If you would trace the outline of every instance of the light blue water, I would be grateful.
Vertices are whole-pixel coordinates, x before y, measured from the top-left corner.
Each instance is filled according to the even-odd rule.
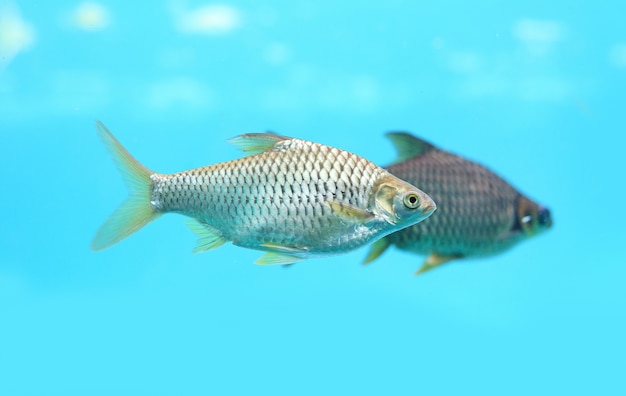
[[[616,1],[428,1],[345,2],[331,1],[227,1],[219,8],[203,2],[146,2],[108,1],[89,6],[76,1],[14,2],[0,1],[0,150],[2,225],[0,229],[0,395],[346,395],[483,395],[626,394],[626,329],[624,177],[626,42],[623,3]],[[260,253],[228,245],[200,255],[190,254],[196,241],[179,216],[166,216],[109,250],[94,254],[88,247],[97,228],[126,195],[126,188],[95,133],[94,120],[100,118],[140,161],[159,172],[173,172],[240,157],[224,140],[240,133],[270,130],[346,149],[384,165],[394,159],[394,150],[382,134],[392,129],[404,129],[493,168],[528,195],[551,208],[556,224],[551,231],[494,258],[453,263],[416,279],[411,275],[423,258],[391,250],[368,268],[360,265],[367,249],[334,258],[311,260],[288,269],[252,265]]]

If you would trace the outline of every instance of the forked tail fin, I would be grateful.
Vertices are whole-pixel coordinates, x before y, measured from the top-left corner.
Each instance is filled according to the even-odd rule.
[[[93,250],[102,250],[118,242],[137,231],[160,215],[152,206],[150,202],[150,193],[151,176],[153,172],[141,165],[117,140],[101,122],[96,122],[98,135],[105,145],[122,175],[130,193],[126,200],[116,209],[100,228],[93,240],[91,246]]]

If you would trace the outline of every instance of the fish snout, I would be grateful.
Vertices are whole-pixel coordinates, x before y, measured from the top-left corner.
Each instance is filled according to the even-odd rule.
[[[424,193],[423,196],[421,206],[422,214],[423,218],[426,218],[430,216],[437,208],[437,206],[435,202],[429,195]]]

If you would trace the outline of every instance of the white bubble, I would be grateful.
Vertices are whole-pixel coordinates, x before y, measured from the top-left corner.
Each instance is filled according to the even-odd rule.
[[[84,2],[79,5],[72,14],[71,21],[74,26],[80,29],[88,31],[96,31],[101,30],[109,26],[110,22],[110,12],[102,5],[95,2]]]
[[[34,44],[36,37],[35,30],[32,25],[23,20],[17,7],[14,3],[10,2],[0,3],[0,71],[13,60],[17,54],[26,50]]]
[[[515,24],[513,28],[513,34],[526,48],[530,53],[537,56],[546,54],[550,51],[555,43],[562,40],[565,36],[565,29],[561,22],[546,20],[522,19]]]
[[[513,30],[516,37],[525,42],[536,42],[551,43],[561,40],[564,34],[564,30],[560,23],[555,21],[523,19],[516,23]]]
[[[176,26],[180,32],[191,34],[203,34],[212,35],[229,33],[240,27],[241,23],[241,16],[238,10],[233,7],[225,5],[207,5],[191,10],[186,10],[181,7],[175,8],[174,13]]]

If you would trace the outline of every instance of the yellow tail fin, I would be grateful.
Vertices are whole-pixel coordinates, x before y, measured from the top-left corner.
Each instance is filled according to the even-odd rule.
[[[94,251],[104,249],[118,242],[137,231],[160,215],[152,206],[150,202],[150,175],[154,173],[143,166],[124,148],[101,122],[96,122],[98,134],[118,167],[130,191],[128,198],[119,206],[100,228],[93,240],[91,246]]]

